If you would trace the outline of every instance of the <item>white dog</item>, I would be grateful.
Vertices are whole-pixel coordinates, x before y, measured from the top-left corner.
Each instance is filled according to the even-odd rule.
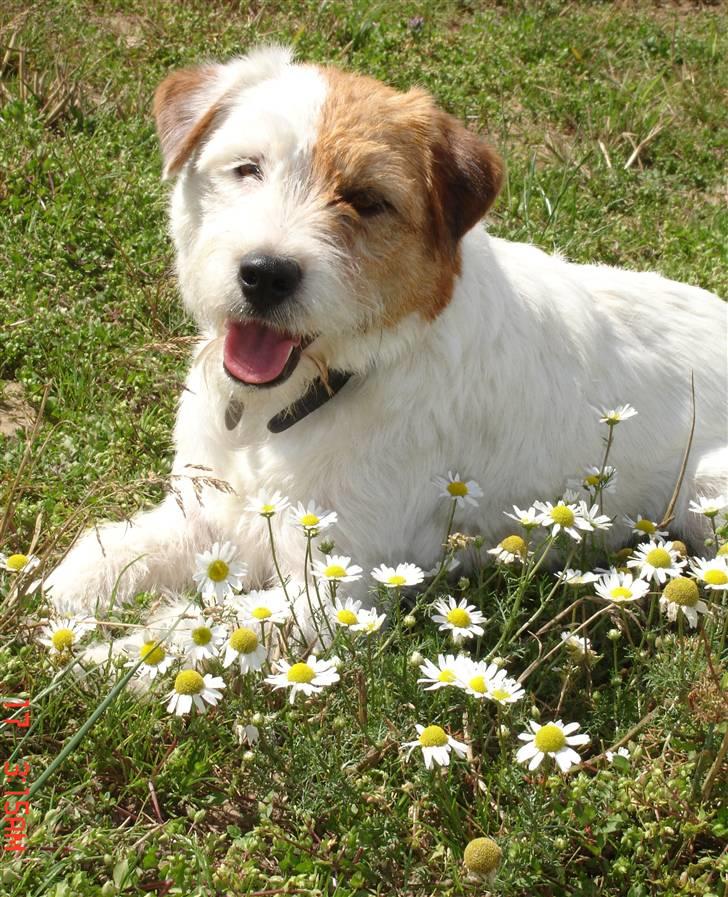
[[[600,463],[604,449],[600,412],[629,401],[640,414],[618,427],[610,461],[618,470],[616,490],[607,497],[607,512],[661,518],[673,492],[691,427],[691,372],[695,373],[697,424],[672,532],[696,539],[702,520],[687,511],[688,499],[725,490],[728,465],[726,406],[726,305],[715,295],[653,274],[571,264],[531,246],[492,238],[478,223],[498,194],[502,166],[495,152],[417,89],[402,94],[368,78],[321,66],[294,64],[287,50],[267,47],[223,65],[211,64],[171,74],[156,91],[155,108],[166,177],[176,177],[170,215],[182,296],[202,333],[176,419],[175,481],[182,494],[127,522],[106,524],[85,534],[46,582],[58,607],[81,609],[143,589],[190,587],[196,555],[216,540],[232,541],[248,566],[248,585],[261,587],[274,581],[266,520],[245,509],[252,496],[280,490],[292,500],[337,510],[336,550],[365,567],[410,560],[428,569],[440,555],[448,509],[431,480],[449,469],[478,482],[485,496],[456,516],[456,529],[481,533],[491,546],[513,529],[503,510],[562,495],[568,477]],[[301,576],[304,541],[296,528],[279,515],[274,518],[279,562],[284,575]],[[224,479],[234,490],[193,489],[193,476]],[[627,538],[619,515],[612,538]]]

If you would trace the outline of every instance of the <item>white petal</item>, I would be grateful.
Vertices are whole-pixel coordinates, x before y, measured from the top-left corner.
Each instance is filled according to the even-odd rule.
[[[540,753],[533,742],[529,742],[531,743],[524,745],[517,750],[516,758],[517,762],[521,763],[530,759],[537,754]]]
[[[544,755],[543,753],[539,751],[530,762],[528,767],[529,771],[533,771],[539,766],[543,759]]]

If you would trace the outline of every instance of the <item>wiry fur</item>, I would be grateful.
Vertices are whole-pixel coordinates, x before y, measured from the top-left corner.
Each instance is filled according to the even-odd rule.
[[[339,511],[335,548],[365,567],[408,560],[430,568],[439,555],[448,506],[439,499],[431,477],[451,469],[476,480],[485,493],[479,507],[458,515],[457,528],[480,532],[491,545],[512,530],[503,509],[562,494],[567,480],[602,458],[604,428],[598,425],[598,411],[629,401],[640,415],[619,427],[610,461],[618,468],[617,490],[606,499],[608,513],[661,517],[675,484],[691,421],[690,376],[695,375],[698,423],[672,530],[686,538],[699,538],[701,520],[686,510],[689,498],[725,490],[728,464],[726,429],[726,307],[716,295],[653,274],[571,264],[531,246],[493,238],[476,222],[491,204],[500,183],[500,165],[493,151],[443,112],[421,90],[402,95],[367,79],[291,62],[287,53],[271,48],[233,63],[170,76],[157,93],[156,111],[167,173],[179,172],[170,207],[181,293],[202,334],[176,418],[174,473],[182,478],[183,509],[173,497],[128,523],[108,524],[85,535],[46,582],[58,607],[87,608],[107,600],[117,580],[120,598],[142,588],[189,588],[196,554],[217,539],[233,540],[249,567],[249,585],[262,587],[273,579],[265,522],[242,509],[250,496],[266,489]],[[305,272],[300,292],[278,313],[277,326],[315,339],[288,381],[271,389],[254,389],[233,382],[222,370],[221,349],[226,319],[247,314],[236,274],[241,258],[251,251],[296,257]],[[335,398],[281,434],[272,435],[267,420],[298,398],[322,367],[351,371],[355,376]],[[279,559],[285,573],[300,577],[304,539],[280,517],[275,523]],[[396,209],[364,220],[347,200],[353,190],[382,190]],[[206,487],[200,502],[184,479],[199,469],[232,485],[231,495]],[[235,180],[233,168],[249,158],[261,161],[263,180]],[[230,432],[223,421],[231,398],[245,405],[240,423]],[[612,538],[626,538],[628,531],[617,523]]]

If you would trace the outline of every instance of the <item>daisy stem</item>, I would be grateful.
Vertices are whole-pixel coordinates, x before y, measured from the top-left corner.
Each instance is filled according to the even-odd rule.
[[[308,605],[317,634],[320,638],[321,634],[316,623],[316,616],[314,612],[310,596],[309,577],[309,568],[312,563],[312,541],[313,537],[311,533],[307,532],[306,556],[304,566],[304,581],[307,600]],[[319,607],[332,642],[334,639],[334,634],[328,619],[328,615],[325,611],[319,590],[316,582],[314,582],[315,590]],[[332,597],[332,604],[334,599]]]
[[[440,581],[444,572],[448,566],[452,555],[447,549],[448,540],[451,534],[457,503],[457,499],[453,499],[448,521],[444,542],[445,550],[439,567],[435,575],[430,583],[418,600],[418,604],[426,599]]]
[[[266,514],[266,519],[268,528],[272,558],[277,575],[281,583],[282,588],[287,601],[290,607],[291,602],[288,594],[285,580],[280,569],[275,548],[275,543],[272,526],[271,517]]]
[[[603,513],[603,478],[613,441],[614,425],[610,425],[605,452],[599,474],[599,480],[598,487],[599,495],[598,499],[600,514]]]

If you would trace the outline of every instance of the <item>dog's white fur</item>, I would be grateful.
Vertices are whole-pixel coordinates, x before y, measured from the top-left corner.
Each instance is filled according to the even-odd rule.
[[[89,609],[108,600],[117,581],[120,599],[144,588],[189,588],[196,554],[218,539],[233,541],[249,567],[249,585],[260,587],[274,581],[265,521],[243,509],[252,495],[280,490],[293,501],[310,501],[339,512],[335,549],[365,567],[408,560],[429,569],[439,556],[448,507],[430,481],[450,469],[477,481],[485,492],[478,507],[457,514],[456,529],[481,533],[491,546],[513,529],[503,510],[562,494],[567,480],[603,458],[605,428],[597,423],[601,411],[629,401],[640,415],[618,426],[610,462],[619,470],[616,490],[607,496],[607,512],[660,518],[674,488],[690,428],[692,371],[695,377],[697,425],[672,531],[690,539],[700,538],[700,519],[687,511],[688,499],[725,490],[728,464],[726,429],[726,305],[711,293],[652,274],[573,264],[531,246],[494,238],[477,224],[460,241],[460,271],[450,300],[436,316],[411,311],[389,324],[375,277],[362,278],[329,228],[326,208],[307,177],[322,110],[336,84],[319,68],[293,64],[285,50],[269,49],[212,69],[200,88],[175,99],[180,108],[160,128],[168,173],[181,168],[172,196],[171,221],[182,294],[202,333],[182,397],[176,427],[175,484],[182,497],[170,495],[161,505],[126,522],[105,524],[85,534],[46,581],[58,608]],[[297,258],[306,273],[294,314],[297,328],[319,335],[289,380],[271,389],[246,388],[232,381],[221,368],[221,344],[226,320],[241,301],[237,272],[242,255],[261,250]],[[283,433],[270,434],[267,421],[301,395],[318,370],[310,355],[356,375],[337,396]],[[301,576],[304,541],[283,515],[275,520],[278,556],[285,575]],[[187,157],[174,159],[199,117],[223,99],[213,121]],[[265,159],[264,180],[235,181],[231,170],[246,158]],[[198,499],[189,477],[217,477],[233,486],[230,494],[205,486]],[[229,432],[223,420],[231,397],[245,405],[240,423]],[[617,521],[612,539],[626,541],[628,530]]]

